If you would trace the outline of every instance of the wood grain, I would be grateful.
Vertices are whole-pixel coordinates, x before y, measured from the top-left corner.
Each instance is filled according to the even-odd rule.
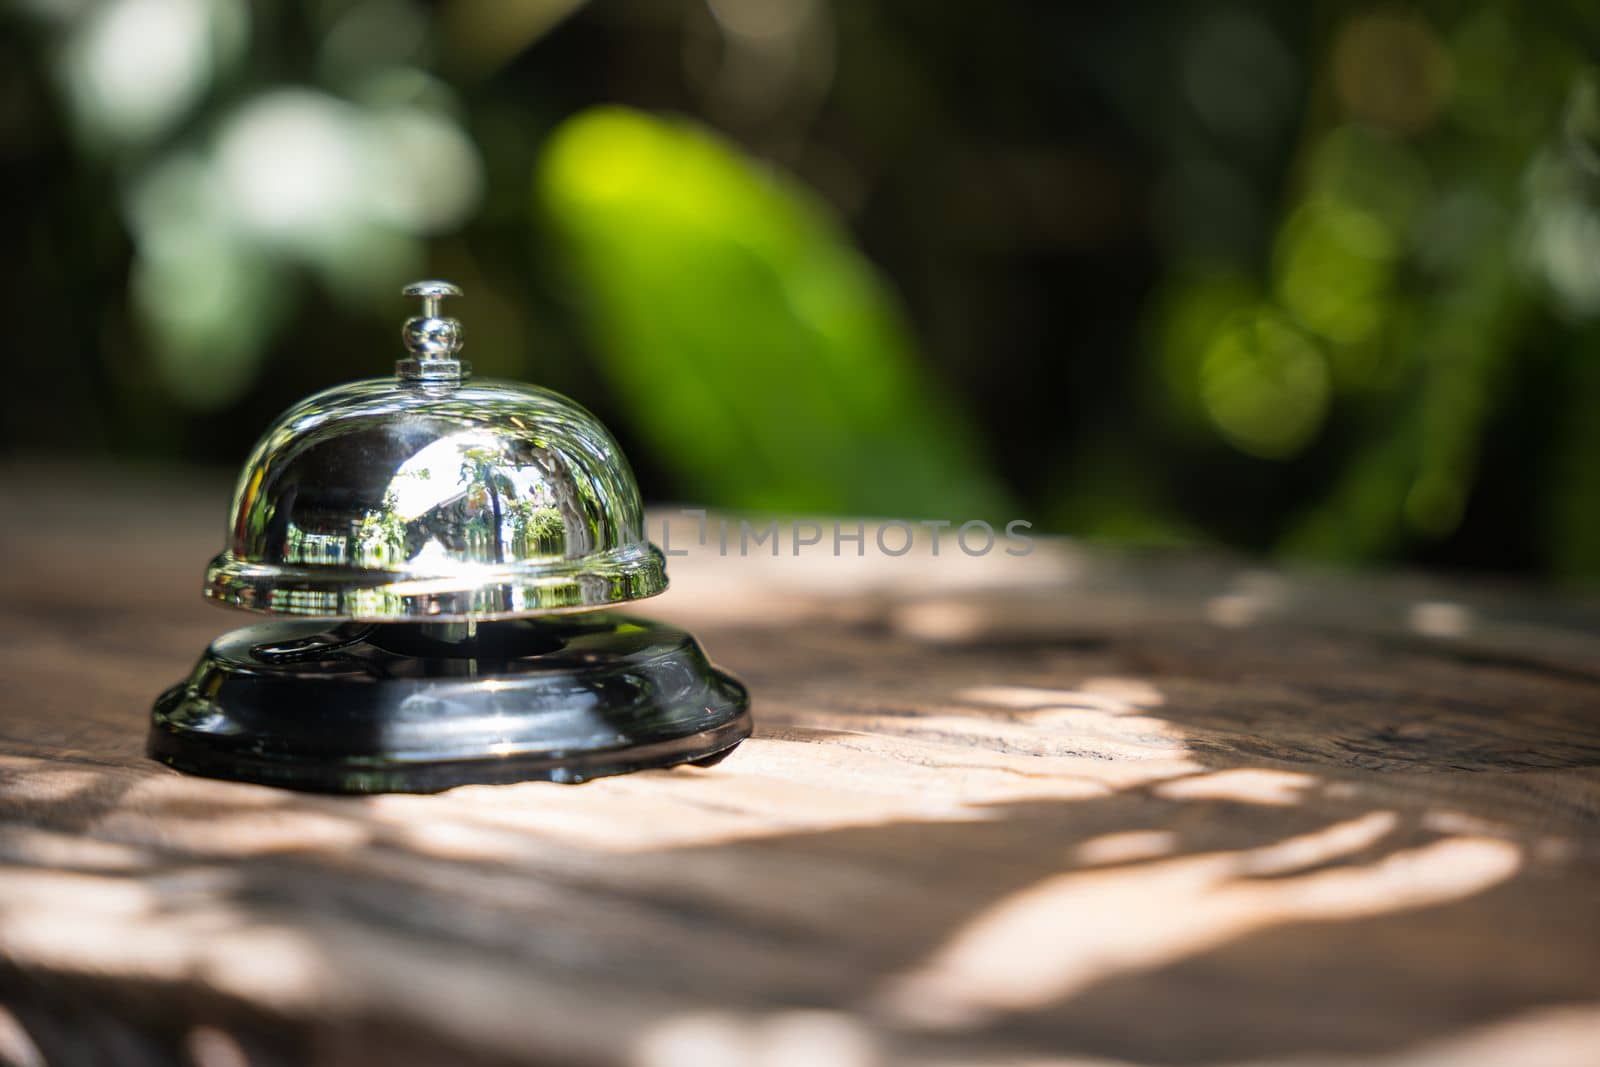
[[[1410,578],[1281,573],[1189,556],[1126,557],[1043,540],[1031,556],[970,558],[923,544],[904,558],[818,552],[719,556],[686,519],[673,526],[672,592],[642,609],[694,628],[716,660],[748,681],[756,698],[757,735],[723,764],[561,786],[472,787],[428,797],[327,798],[183,777],[141,758],[147,706],[234,617],[198,602],[199,571],[220,539],[226,486],[213,476],[129,475],[35,466],[0,473],[0,1026],[0,1062],[190,1063],[1040,1064],[1590,1065],[1600,1052],[1600,609],[1532,591]]]

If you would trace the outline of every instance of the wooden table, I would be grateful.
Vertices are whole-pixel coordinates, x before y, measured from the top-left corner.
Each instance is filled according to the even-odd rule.
[[[1600,1065],[1600,610],[1515,590],[1269,571],[1183,557],[1128,558],[1052,541],[1025,558],[912,555],[718,557],[713,545],[672,560],[674,590],[646,610],[689,626],[756,694],[757,734],[721,766],[639,774],[576,786],[471,787],[436,796],[326,797],[185,777],[141,757],[148,705],[222,628],[246,621],[198,601],[199,571],[220,542],[227,486],[214,476],[145,476],[26,466],[0,475],[0,862],[0,1063],[573,1063],[663,1065],[1144,1064]]]

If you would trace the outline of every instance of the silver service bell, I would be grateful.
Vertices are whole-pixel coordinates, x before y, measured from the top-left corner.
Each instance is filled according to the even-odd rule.
[[[424,306],[401,330],[406,350],[391,378],[360,380],[323,391],[290,408],[266,431],[242,470],[233,499],[225,547],[207,569],[203,593],[214,602],[278,619],[223,635],[211,644],[188,680],[162,694],[153,710],[150,755],[192,773],[334,792],[429,791],[458,784],[539,778],[569,782],[641,768],[718,760],[749,733],[748,697],[741,683],[710,665],[694,639],[677,628],[597,610],[660,594],[668,585],[664,556],[646,540],[640,492],[619,446],[595,416],[560,394],[519,382],[472,380],[459,321],[440,315],[440,301],[461,291],[444,281],[405,287]]]

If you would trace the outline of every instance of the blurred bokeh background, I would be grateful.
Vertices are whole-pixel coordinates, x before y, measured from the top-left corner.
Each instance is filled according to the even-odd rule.
[[[476,373],[538,381],[581,400],[617,430],[650,499],[772,511],[1032,520],[1037,528],[1140,544],[1209,546],[1349,564],[1382,561],[1535,575],[1571,583],[1600,578],[1600,4],[1587,0],[1446,0],[1410,7],[1338,2],[950,3],[880,0],[13,0],[4,13],[0,140],[6,172],[7,368],[0,394],[0,440],[8,454],[126,464],[237,464],[272,415],[311,390],[388,370],[408,308],[396,288],[417,276],[453,279]]]

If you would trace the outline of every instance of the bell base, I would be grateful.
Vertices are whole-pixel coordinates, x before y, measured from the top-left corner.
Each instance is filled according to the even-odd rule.
[[[213,641],[188,679],[164,692],[155,703],[147,748],[149,757],[190,774],[330,793],[436,792],[462,785],[540,780],[571,783],[644,769],[718,762],[751,732],[748,692],[736,679],[712,666],[690,634],[665,624],[601,613],[467,624],[275,622],[234,630]]]

